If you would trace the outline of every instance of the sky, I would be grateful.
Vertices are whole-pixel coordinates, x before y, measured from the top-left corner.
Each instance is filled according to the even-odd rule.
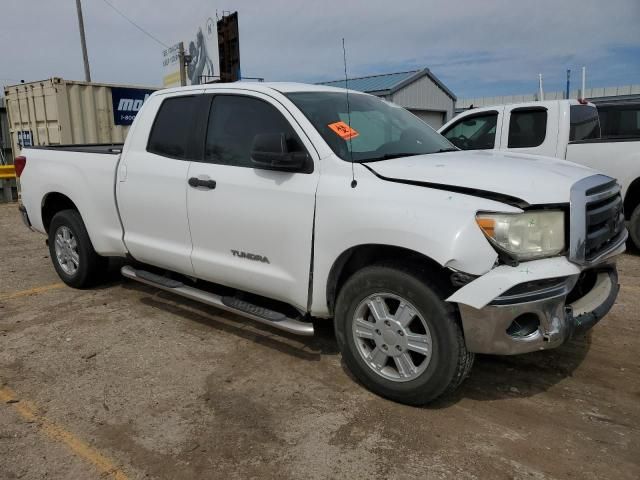
[[[243,75],[263,77],[267,80],[315,82],[344,78],[342,37],[346,44],[348,77],[428,68],[460,98],[536,92],[539,72],[543,74],[545,91],[565,90],[566,70],[572,69],[572,88],[579,86],[581,66],[587,66],[587,87],[640,84],[640,0],[471,0],[463,1],[399,0],[389,1],[367,0],[318,1],[248,0],[82,0],[92,80],[100,82],[156,86],[162,85],[162,45],[133,26],[107,5],[108,1],[165,45],[192,39],[200,25],[227,10],[239,11],[241,64]],[[0,0],[0,85],[57,77],[82,81],[84,75],[74,0]],[[217,74],[217,54],[213,51],[213,60]]]

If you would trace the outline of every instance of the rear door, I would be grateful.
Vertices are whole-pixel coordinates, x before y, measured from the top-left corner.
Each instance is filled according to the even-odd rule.
[[[126,246],[133,257],[140,261],[189,275],[194,274],[191,262],[191,244],[186,201],[189,164],[194,157],[198,126],[197,118],[201,107],[202,95],[181,93],[177,95],[163,95],[152,97],[144,107],[144,113],[134,125],[131,135],[131,142],[127,146],[118,172],[117,193],[118,205],[125,232],[124,239]],[[149,109],[155,109],[156,114],[148,114]]]
[[[292,116],[279,102],[264,94],[253,92],[241,93],[217,93],[212,98],[209,114],[202,162],[192,162],[188,176],[193,185],[187,189],[187,201],[193,248],[191,258],[196,277],[292,303],[302,309],[306,309],[308,298],[316,188],[319,176],[317,155],[310,142]],[[251,146],[256,134],[285,133],[289,150],[306,150],[313,161],[305,172],[293,173],[255,168],[251,160]]]
[[[501,149],[531,154],[555,157],[558,137],[558,118],[556,109],[533,105],[513,108],[505,107],[501,143]]]

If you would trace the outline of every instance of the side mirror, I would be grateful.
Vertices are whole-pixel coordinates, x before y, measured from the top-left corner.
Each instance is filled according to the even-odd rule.
[[[308,154],[305,152],[289,152],[288,150],[286,137],[284,133],[268,133],[264,134],[257,134],[254,138],[251,151],[251,157],[254,168],[292,172],[304,171],[308,164]]]

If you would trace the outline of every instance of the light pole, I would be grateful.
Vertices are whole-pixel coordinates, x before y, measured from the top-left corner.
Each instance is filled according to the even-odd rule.
[[[78,20],[80,36],[81,45],[83,57],[84,65],[85,79],[87,82],[91,82],[91,78],[85,36],[83,17],[81,4],[81,0],[76,0],[76,4]]]

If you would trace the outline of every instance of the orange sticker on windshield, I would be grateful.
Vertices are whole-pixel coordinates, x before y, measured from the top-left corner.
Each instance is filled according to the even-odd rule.
[[[352,128],[347,124],[342,121],[337,122],[326,125],[344,140],[349,140],[358,136],[360,134],[356,130]]]

